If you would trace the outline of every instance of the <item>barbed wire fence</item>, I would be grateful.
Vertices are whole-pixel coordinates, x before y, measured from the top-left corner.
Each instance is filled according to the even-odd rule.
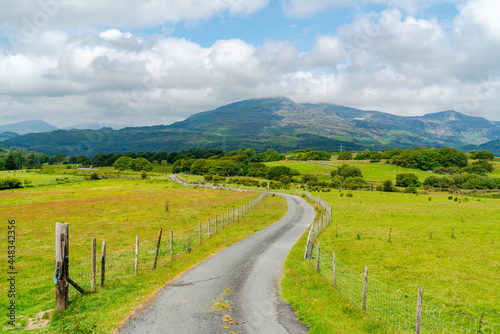
[[[169,231],[170,235],[161,234],[161,244],[158,239],[150,240],[140,240],[138,244],[115,250],[113,243],[107,243],[102,247],[104,252],[96,252],[95,271],[93,271],[92,255],[74,259],[70,257],[69,262],[69,278],[73,281],[86,293],[98,292],[100,286],[118,283],[133,276],[153,270],[157,266],[163,266],[183,255],[190,252],[195,248],[232,224],[241,220],[247,213],[268,196],[269,191],[265,191],[240,206],[224,210],[219,214],[204,221],[200,221],[197,228],[181,231]],[[35,305],[48,305],[54,302],[54,284],[58,278],[54,270],[54,261],[49,259],[41,259],[38,266],[39,270],[36,277],[31,274],[26,276],[23,271],[19,271],[17,288],[20,295],[30,296],[29,300],[23,301],[24,307],[29,308]],[[68,295],[70,302],[83,295],[75,288],[70,288]],[[8,287],[2,284],[0,293],[7,294]],[[138,256],[136,262],[136,249],[138,245]],[[89,240],[89,252],[91,247],[91,240]]]
[[[325,213],[320,219],[316,220],[310,228],[304,258],[318,271],[320,275],[340,293],[344,298],[367,314],[374,321],[397,332],[408,333],[474,333],[489,334],[500,333],[500,315],[479,308],[460,301],[455,301],[456,305],[447,310],[445,304],[441,307],[426,301],[423,297],[423,289],[418,286],[418,293],[414,296],[401,291],[387,284],[368,276],[368,266],[363,273],[348,266],[337,259],[335,253],[328,253],[320,248],[319,234],[332,222],[331,217],[332,207],[318,196],[314,196],[307,191],[297,190],[297,194],[308,198],[321,206]],[[451,308],[459,308],[461,312],[457,312]]]

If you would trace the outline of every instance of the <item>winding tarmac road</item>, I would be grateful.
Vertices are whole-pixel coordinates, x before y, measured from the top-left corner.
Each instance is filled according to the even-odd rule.
[[[156,299],[129,320],[120,330],[119,334],[199,334],[218,334],[222,333],[253,334],[265,333],[280,334],[307,333],[307,328],[297,320],[290,306],[279,298],[279,283],[285,258],[292,247],[313,221],[315,213],[312,207],[299,197],[287,195],[279,195],[285,197],[288,203],[289,209],[285,217],[263,230],[225,249],[216,255],[201,263],[161,290]]]

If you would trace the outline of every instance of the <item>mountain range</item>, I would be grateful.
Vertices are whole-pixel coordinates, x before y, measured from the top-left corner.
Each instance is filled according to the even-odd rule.
[[[451,147],[461,150],[474,150],[489,146],[494,154],[500,155],[500,125],[482,118],[469,116],[452,110],[411,117],[399,116],[377,111],[363,110],[330,104],[300,104],[284,97],[244,100],[215,109],[195,114],[182,121],[169,125],[129,128],[118,130],[107,128],[96,130],[58,130],[44,133],[28,134],[5,140],[3,144],[7,146],[19,146],[49,154],[63,153],[70,156],[80,154],[92,156],[98,153],[116,153],[144,151],[177,151],[194,147],[220,148],[228,151],[245,147],[261,151],[271,148],[282,152],[308,148],[332,151],[393,148],[430,147]]]

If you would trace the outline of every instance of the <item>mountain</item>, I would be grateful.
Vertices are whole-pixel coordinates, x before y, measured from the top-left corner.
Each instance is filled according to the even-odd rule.
[[[40,133],[53,131],[59,129],[52,125],[41,120],[33,120],[31,121],[24,121],[16,123],[4,125],[0,125],[0,132],[12,132],[17,134],[22,135],[30,133]]]
[[[79,124],[63,128],[61,129],[64,130],[71,130],[75,129],[86,130],[98,130],[102,128],[103,126],[99,124],[95,123],[85,123],[83,124]],[[117,125],[112,125],[111,127],[116,130],[122,128],[124,128]]]
[[[33,149],[36,141],[40,151],[49,154],[63,153],[70,156],[80,154],[92,156],[98,153],[118,153],[130,151],[177,151],[194,147],[237,149],[246,147],[261,151],[271,148],[283,152],[292,150],[309,148],[332,151],[345,150],[363,150],[367,149],[425,147],[452,147],[459,149],[469,146],[475,146],[500,139],[500,126],[481,117],[472,117],[453,111],[448,111],[412,117],[403,117],[377,111],[363,110],[330,104],[299,104],[285,97],[276,97],[241,101],[220,107],[216,109],[195,114],[182,121],[167,126],[161,125],[148,127],[126,128],[117,131],[107,128],[96,130],[61,130],[36,135],[30,134],[6,140],[3,144],[10,146],[19,146]]]
[[[483,150],[488,151],[492,153],[497,157],[500,156],[500,140],[496,140],[492,141],[479,145],[476,150],[478,151],[482,151]]]
[[[3,132],[1,133],[0,134],[0,142],[1,142],[8,139],[13,138],[18,136],[18,134],[13,132]]]

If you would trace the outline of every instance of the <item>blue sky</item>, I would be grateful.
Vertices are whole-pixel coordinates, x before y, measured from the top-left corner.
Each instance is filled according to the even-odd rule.
[[[463,113],[499,121],[500,90],[500,2],[493,0],[218,0],[211,1],[119,0],[86,1],[79,0],[20,0],[0,12],[0,125],[24,120],[41,119],[60,127],[86,123],[117,127],[168,124],[185,118],[192,114],[239,100],[280,95],[289,97],[297,102],[324,102],[411,116],[453,109]]]

